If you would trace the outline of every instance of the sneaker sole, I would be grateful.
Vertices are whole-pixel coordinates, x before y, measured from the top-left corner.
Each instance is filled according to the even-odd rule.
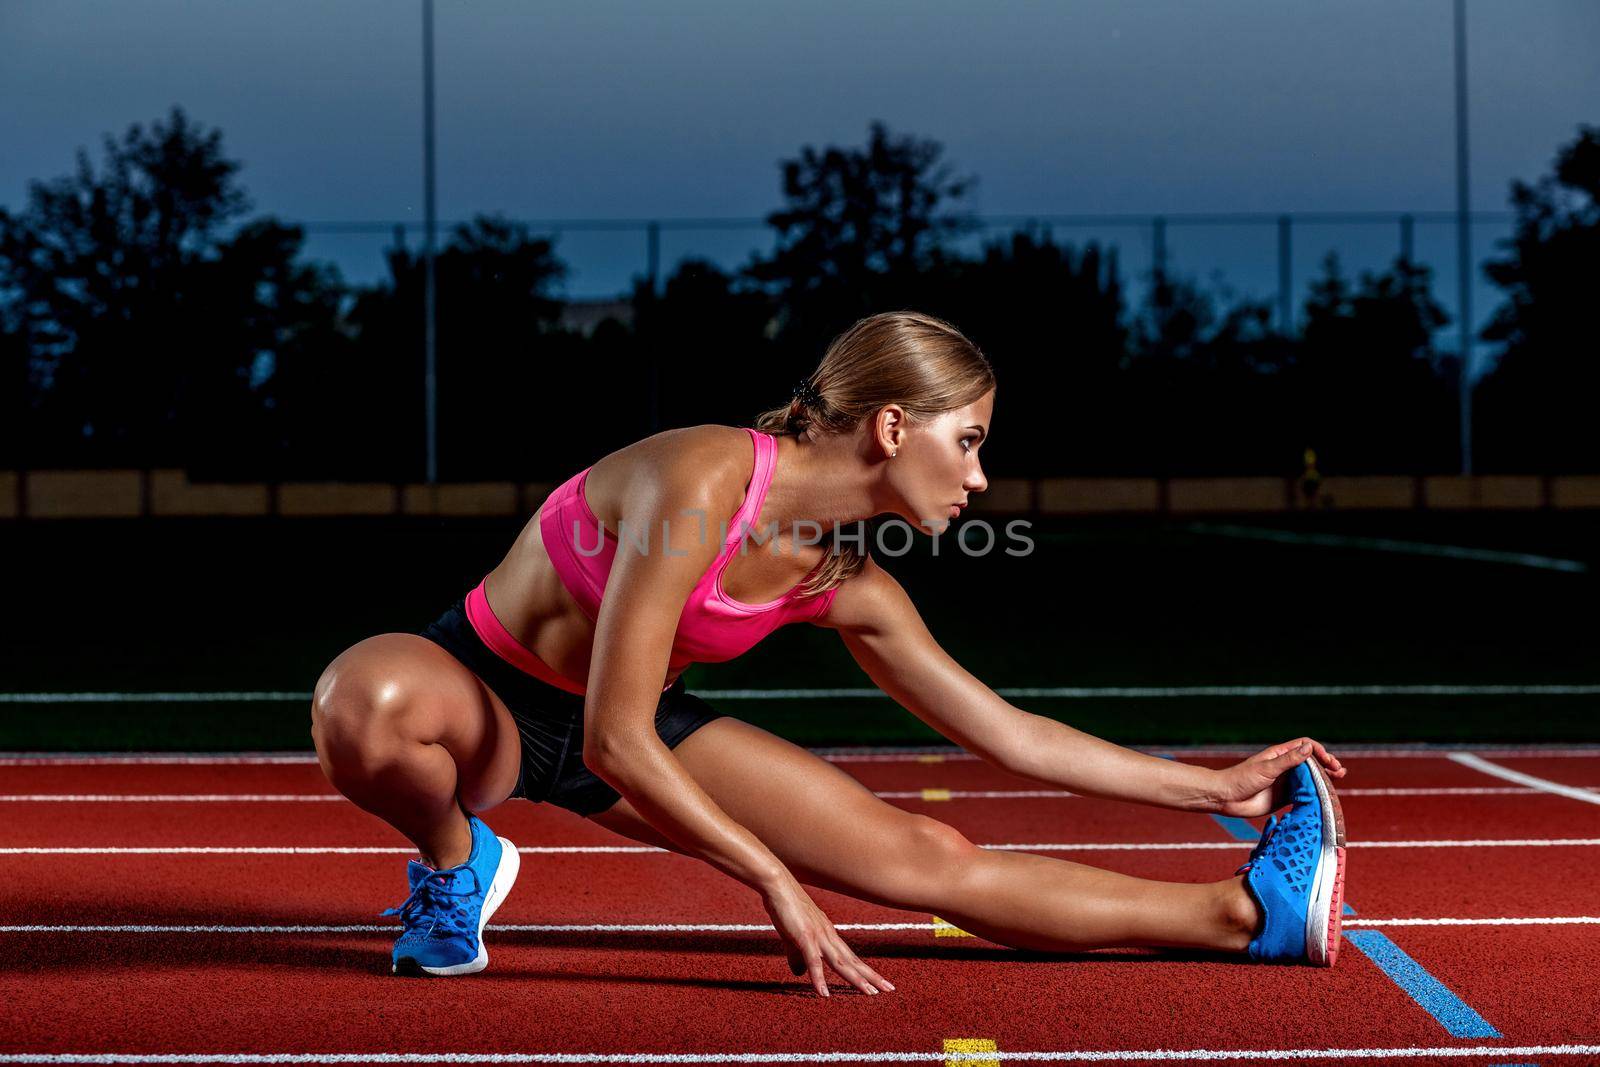
[[[436,976],[454,976],[479,972],[486,968],[489,956],[482,935],[484,927],[507,895],[520,870],[520,856],[515,846],[504,837],[497,837],[502,849],[502,854],[485,899],[477,926],[478,952],[474,959],[465,963],[446,967],[430,967],[421,965],[410,959],[403,959],[393,967],[393,973],[424,973]]]
[[[1345,829],[1341,806],[1334,788],[1314,759],[1306,762],[1315,786],[1320,806],[1323,827],[1321,849],[1307,912],[1306,942],[1307,962],[1318,966],[1333,966],[1340,951],[1346,852]]]

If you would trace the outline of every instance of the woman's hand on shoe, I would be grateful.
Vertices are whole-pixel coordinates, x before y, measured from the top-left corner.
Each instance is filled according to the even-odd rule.
[[[1330,778],[1343,778],[1348,771],[1321,743],[1305,736],[1261,751],[1238,764],[1219,771],[1215,810],[1219,814],[1241,817],[1264,816],[1277,810],[1288,802],[1287,772],[1308,759],[1315,759]]]

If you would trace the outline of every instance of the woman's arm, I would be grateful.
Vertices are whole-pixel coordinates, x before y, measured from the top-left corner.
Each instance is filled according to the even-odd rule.
[[[585,699],[583,760],[592,771],[626,798],[646,821],[674,843],[762,893],[789,876],[785,867],[754,834],[727,815],[698,785],[656,733],[654,721],[679,619],[691,590],[719,553],[718,525],[697,518],[733,512],[738,501],[727,502],[715,485],[725,479],[689,472],[684,464],[664,462],[641,474],[627,491],[626,535],[619,542],[597,617]],[[646,552],[637,547],[647,530],[649,539]]]
[[[895,579],[869,558],[867,568],[841,588],[823,624],[837,629],[858,664],[885,693],[952,741],[1007,771],[1080,794],[1193,811],[1218,811],[1241,795],[1242,781],[1233,768],[1221,771],[1145,755],[1011,705],[953,660],[935,641],[907,594]],[[1317,745],[1316,752],[1332,770],[1338,763]],[[1258,765],[1253,771],[1278,770],[1278,764]]]
[[[780,859],[749,830],[732,818],[697,784],[655,731],[654,719],[679,620],[690,592],[721,550],[719,522],[696,521],[734,513],[744,481],[743,471],[722,469],[715,453],[706,456],[680,455],[641,471],[627,493],[628,534],[637,526],[650,530],[648,551],[637,550],[638,537],[620,536],[597,620],[585,702],[584,764],[626,798],[646,822],[682,849],[759,892],[795,975],[807,975],[819,995],[828,996],[827,967],[867,994],[893,989],[893,985],[858,958]]]

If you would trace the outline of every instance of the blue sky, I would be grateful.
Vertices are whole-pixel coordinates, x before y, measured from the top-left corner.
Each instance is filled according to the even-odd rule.
[[[487,209],[527,218],[759,216],[779,205],[777,162],[803,144],[862,143],[870,120],[943,142],[951,164],[980,178],[974,206],[989,214],[1452,210],[1455,201],[1450,0],[1015,2],[812,2],[802,5],[694,0],[671,3],[437,0],[439,215],[449,220]],[[20,207],[28,179],[65,174],[75,149],[181,103],[197,121],[220,127],[258,210],[296,221],[420,219],[420,4],[401,0],[272,0],[268,2],[0,0],[0,205]],[[1582,121],[1600,121],[1600,4],[1589,0],[1468,1],[1474,209],[1504,210],[1509,180],[1539,176]],[[1175,268],[1266,296],[1275,278],[1271,229],[1173,230],[1168,237]],[[641,234],[565,234],[559,248],[576,269],[568,290],[583,297],[617,290],[644,265]],[[1380,266],[1397,248],[1396,229],[1306,226],[1296,233],[1295,280],[1303,284],[1327,248],[1340,247],[1351,267]],[[377,276],[385,237],[316,237],[310,248],[358,281]],[[767,240],[760,234],[669,234],[665,258],[702,250],[731,265]],[[1453,232],[1444,226],[1418,228],[1420,257],[1439,260],[1438,296],[1454,306]],[[1132,270],[1148,267],[1147,238],[1109,229]],[[1475,240],[1482,254],[1500,228],[1484,227]],[[1479,311],[1492,306],[1493,289],[1480,288]]]

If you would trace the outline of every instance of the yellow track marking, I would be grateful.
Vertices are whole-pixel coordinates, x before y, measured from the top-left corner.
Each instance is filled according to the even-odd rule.
[[[943,1051],[947,1053],[998,1053],[997,1043],[993,1039],[977,1038],[945,1038],[943,1042]],[[997,1056],[993,1059],[972,1057],[952,1058],[945,1061],[946,1067],[1000,1067],[1000,1060]]]
[[[975,936],[936,916],[932,916],[932,923],[935,937],[971,937]]]

